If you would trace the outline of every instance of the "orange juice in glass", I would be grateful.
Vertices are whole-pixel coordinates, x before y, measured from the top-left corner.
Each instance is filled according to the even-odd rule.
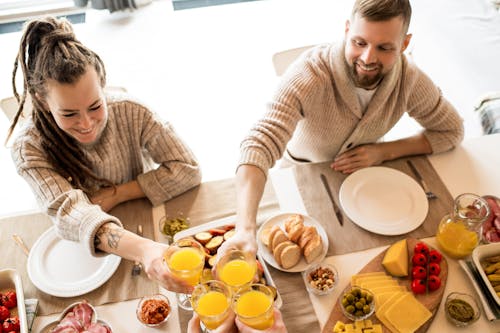
[[[249,284],[252,282],[256,273],[256,260],[254,256],[239,250],[232,250],[227,253],[218,261],[216,269],[218,278],[229,286],[235,291],[239,288]]]
[[[241,288],[233,297],[232,303],[233,309],[241,322],[250,327],[260,330],[264,330],[273,326],[274,322],[274,311],[273,307],[274,301],[274,294],[270,288],[262,284],[251,284],[251,285]]]
[[[172,274],[185,281],[191,286],[195,286],[199,282],[205,262],[205,253],[202,245],[193,239],[191,238],[183,238],[171,244],[164,254],[163,258],[169,270]],[[178,305],[182,308],[188,310],[192,310],[189,295],[177,294]]]
[[[211,280],[206,282],[198,284],[195,288],[191,296],[191,302],[193,310],[197,313],[201,321],[207,330],[205,330],[207,333],[221,325],[224,320],[228,317],[230,309],[231,297],[231,291],[225,283],[215,280]]]

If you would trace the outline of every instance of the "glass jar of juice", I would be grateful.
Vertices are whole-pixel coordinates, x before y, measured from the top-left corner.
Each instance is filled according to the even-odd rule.
[[[481,238],[481,228],[482,224],[488,217],[490,213],[490,209],[488,203],[480,196],[470,193],[464,193],[455,198],[453,210],[451,214],[444,216],[439,225],[436,236],[437,242],[441,250],[451,257],[457,259],[465,258],[471,254],[473,250],[478,244]]]

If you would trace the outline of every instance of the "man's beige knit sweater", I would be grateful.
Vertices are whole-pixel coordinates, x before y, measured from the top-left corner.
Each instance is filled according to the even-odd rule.
[[[99,141],[91,147],[81,146],[92,165],[93,170],[98,176],[109,180],[117,185],[136,180],[153,205],[157,205],[184,192],[200,183],[201,175],[198,164],[193,154],[177,135],[171,125],[160,120],[147,108],[125,96],[108,97],[108,109],[109,115],[106,127]],[[39,143],[40,134],[29,120],[14,142],[12,149],[12,156],[19,174],[28,182],[35,194],[42,209],[48,213],[57,227],[58,234],[63,238],[81,242],[86,245],[90,253],[95,255],[93,240],[98,229],[106,222],[121,224],[117,218],[102,211],[98,205],[93,205],[81,190],[73,188],[67,180],[58,174],[47,160],[46,155]],[[159,165],[155,170],[153,163]]]
[[[443,98],[440,91],[424,73],[412,64],[402,55],[394,67],[382,80],[364,113],[360,106],[344,55],[343,44],[331,44],[315,47],[294,63],[284,76],[275,96],[266,114],[251,130],[250,134],[242,141],[240,163],[258,166],[266,173],[284,153],[285,149],[295,158],[314,162],[331,161],[339,154],[350,148],[364,144],[373,143],[382,138],[406,112],[423,126],[425,135],[432,147],[433,153],[443,152],[456,146],[463,139],[463,125],[462,120],[450,103]]]

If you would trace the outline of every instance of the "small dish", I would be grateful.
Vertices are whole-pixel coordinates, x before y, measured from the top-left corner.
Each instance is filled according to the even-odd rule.
[[[367,319],[374,313],[375,309],[375,305],[374,294],[370,291],[366,289],[358,287],[354,287],[344,292],[342,296],[341,307],[343,314],[349,319],[353,321],[357,321]]]
[[[480,315],[480,309],[478,304],[474,297],[468,294],[456,292],[452,292],[447,296],[445,304],[445,311],[447,319],[457,327],[464,327],[469,325],[473,323],[479,319]]]
[[[302,275],[305,284],[308,291],[316,295],[326,295],[332,292],[338,284],[339,276],[338,272],[335,266],[328,264],[324,263],[322,264],[316,264],[310,267],[302,273]]]
[[[484,284],[486,285],[491,296],[499,306],[500,304],[500,298],[497,294],[488,278],[488,275],[482,265],[490,258],[496,257],[500,255],[500,242],[497,243],[492,243],[478,246],[473,250],[472,255],[472,261],[476,269],[483,280]]]
[[[165,296],[161,294],[156,294],[151,296],[145,296],[141,298],[138,304],[136,311],[137,319],[144,325],[150,327],[155,327],[159,326],[163,324],[167,321],[170,316],[172,310],[169,299]]]

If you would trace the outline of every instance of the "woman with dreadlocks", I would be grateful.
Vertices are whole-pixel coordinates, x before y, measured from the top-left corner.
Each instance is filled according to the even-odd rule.
[[[43,209],[53,220],[61,237],[83,243],[94,256],[100,251],[116,254],[124,258],[142,262],[149,277],[158,281],[168,289],[179,292],[189,292],[189,287],[162,269],[161,256],[166,246],[138,236],[124,229],[118,219],[107,212],[121,202],[147,196],[153,205],[157,205],[199,184],[201,180],[200,169],[193,154],[177,135],[171,125],[161,122],[149,109],[125,96],[111,96],[104,93],[106,77],[104,65],[99,56],[76,39],[71,25],[67,20],[49,17],[30,21],[26,24],[14,66],[13,81],[14,94],[19,103],[19,108],[13,120],[7,136],[8,141],[20,117],[28,95],[31,99],[33,110],[12,146],[12,156],[18,172],[30,185]],[[23,92],[19,94],[16,87],[16,73],[19,66],[23,75]],[[160,166],[153,169],[153,162]]]

